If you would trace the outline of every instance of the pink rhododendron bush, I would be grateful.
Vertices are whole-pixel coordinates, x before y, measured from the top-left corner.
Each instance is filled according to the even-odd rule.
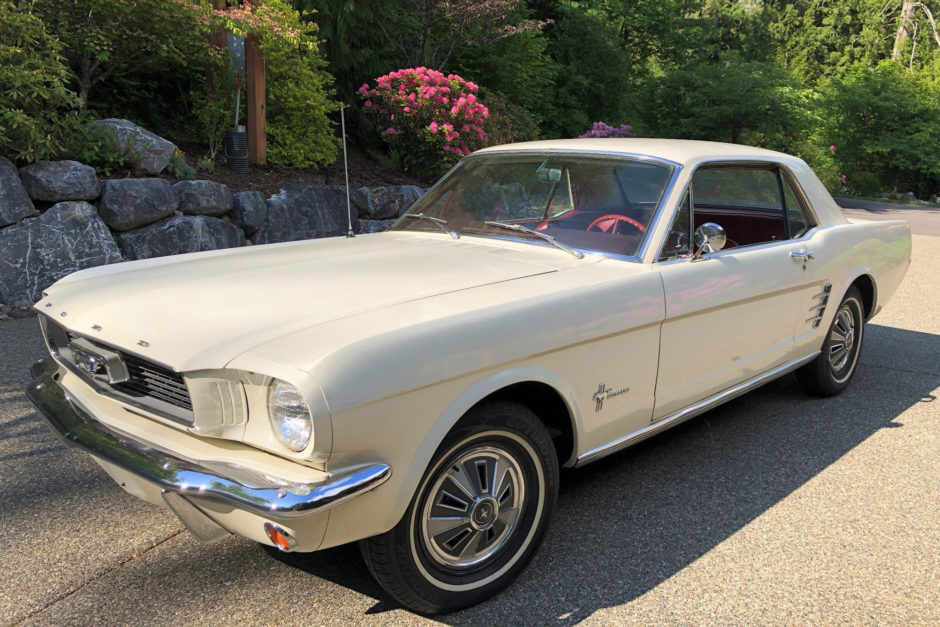
[[[381,136],[399,158],[404,169],[427,179],[436,178],[465,155],[488,144],[483,125],[489,115],[489,110],[477,97],[478,86],[454,74],[445,75],[441,72],[423,67],[398,70],[377,78],[373,88],[366,82],[358,90],[364,101],[364,113],[373,119],[381,130]]]

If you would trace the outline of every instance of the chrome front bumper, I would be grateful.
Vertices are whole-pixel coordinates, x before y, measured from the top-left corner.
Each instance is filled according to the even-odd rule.
[[[101,459],[161,488],[168,504],[177,511],[168,495],[216,499],[275,521],[288,521],[321,512],[378,487],[391,476],[391,468],[384,464],[377,464],[332,477],[323,483],[308,484],[278,479],[238,465],[216,462],[201,463],[197,460],[187,460],[106,426],[71,401],[57,381],[59,367],[51,357],[35,363],[31,370],[34,379],[27,387],[26,394],[43,416],[55,435],[66,445],[80,448],[97,458]]]

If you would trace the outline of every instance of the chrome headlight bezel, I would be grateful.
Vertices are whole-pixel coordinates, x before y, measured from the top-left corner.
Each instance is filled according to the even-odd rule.
[[[301,392],[291,383],[275,378],[268,384],[267,399],[267,405],[268,415],[272,430],[279,443],[292,452],[300,452],[305,450],[314,443],[314,420],[309,407]]]

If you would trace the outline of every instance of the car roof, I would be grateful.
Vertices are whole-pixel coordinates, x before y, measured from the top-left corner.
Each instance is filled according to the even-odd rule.
[[[652,138],[579,138],[569,139],[523,142],[490,147],[476,152],[480,153],[522,151],[560,151],[614,153],[648,156],[686,165],[717,159],[744,159],[751,158],[778,161],[798,161],[798,158],[778,152],[749,146],[735,144],[692,140]]]

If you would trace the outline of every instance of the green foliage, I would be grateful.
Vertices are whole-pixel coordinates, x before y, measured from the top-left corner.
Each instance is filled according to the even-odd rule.
[[[121,142],[112,127],[91,125],[92,119],[86,115],[79,117],[67,139],[61,154],[61,158],[72,159],[93,167],[100,176],[110,176],[115,173],[132,171],[139,155]]]
[[[940,86],[918,74],[912,74],[891,62],[883,62],[873,70],[863,67],[854,68],[842,81],[834,81],[826,87],[824,130],[830,143],[836,146],[834,157],[847,175],[846,184],[859,192],[868,193],[892,188],[898,191],[912,190],[923,195],[936,191],[940,182]]]
[[[596,120],[603,119],[618,125],[635,117],[633,103],[635,96],[631,83],[631,63],[621,44],[619,35],[605,20],[582,13],[569,11],[547,32],[550,39],[548,52],[558,68],[554,92],[548,102],[542,125],[543,134],[548,137],[577,137]]]
[[[493,91],[487,91],[483,98],[490,114],[484,119],[482,127],[487,138],[487,145],[495,145],[539,139],[539,128],[536,118],[529,113],[527,109],[517,104],[499,92]]]
[[[196,170],[202,172],[214,172],[215,168],[215,162],[212,158],[206,157],[200,157],[197,161],[196,166]]]
[[[83,111],[87,105],[93,88],[118,77],[182,67],[204,66],[211,51],[205,37],[211,27],[206,17],[207,5],[200,2],[179,2],[172,0],[136,0],[130,3],[123,0],[34,0],[34,6],[49,30],[63,43]]]
[[[229,80],[223,69],[219,68],[213,79],[205,82],[203,90],[192,92],[191,123],[198,138],[206,145],[209,162],[215,159],[223,143],[225,132],[233,128],[234,121],[236,94],[233,81]]]
[[[192,166],[187,163],[184,152],[180,150],[176,150],[170,159],[165,169],[166,173],[175,178],[182,180],[189,180],[195,178],[196,170]]]
[[[328,61],[327,69],[334,77],[338,97],[349,104],[356,103],[355,91],[362,83],[397,68],[392,48],[379,28],[364,28],[363,25],[372,22],[376,13],[381,13],[383,4],[389,4],[388,0],[319,0],[295,0],[293,4],[295,9],[306,13],[305,20],[309,22],[316,18],[320,48]]]
[[[841,77],[851,68],[859,63],[872,67],[881,60],[890,56],[901,1],[886,3],[882,0],[839,0],[831,2],[820,2],[816,0],[799,0],[782,6],[768,28],[778,64],[789,71],[799,80],[812,84],[826,78]]]
[[[646,130],[654,135],[748,144],[772,148],[785,148],[792,137],[807,134],[807,120],[802,108],[804,93],[785,71],[769,63],[742,60],[737,54],[727,53],[721,57],[721,63],[700,65],[668,75],[657,81],[647,108]]]
[[[73,122],[68,112],[77,104],[75,94],[67,88],[68,70],[64,63],[59,42],[49,35],[40,19],[31,12],[31,3],[24,3],[19,7],[6,0],[0,2],[0,155],[27,162],[53,157],[61,148],[63,141]]]
[[[542,31],[526,31],[497,41],[485,47],[477,46],[464,48],[455,53],[452,65],[456,73],[472,80],[489,90],[499,93],[501,98],[507,100],[528,112],[528,117],[540,121],[544,115],[551,112],[547,105],[551,101],[557,77],[557,67],[547,53],[548,39]]]
[[[337,110],[337,105],[330,97],[331,78],[324,68],[325,63],[318,50],[316,41],[308,29],[296,43],[283,39],[269,39],[263,42],[267,73],[267,134],[269,163],[297,167],[319,166],[332,163],[337,156],[338,142],[327,114]]]

